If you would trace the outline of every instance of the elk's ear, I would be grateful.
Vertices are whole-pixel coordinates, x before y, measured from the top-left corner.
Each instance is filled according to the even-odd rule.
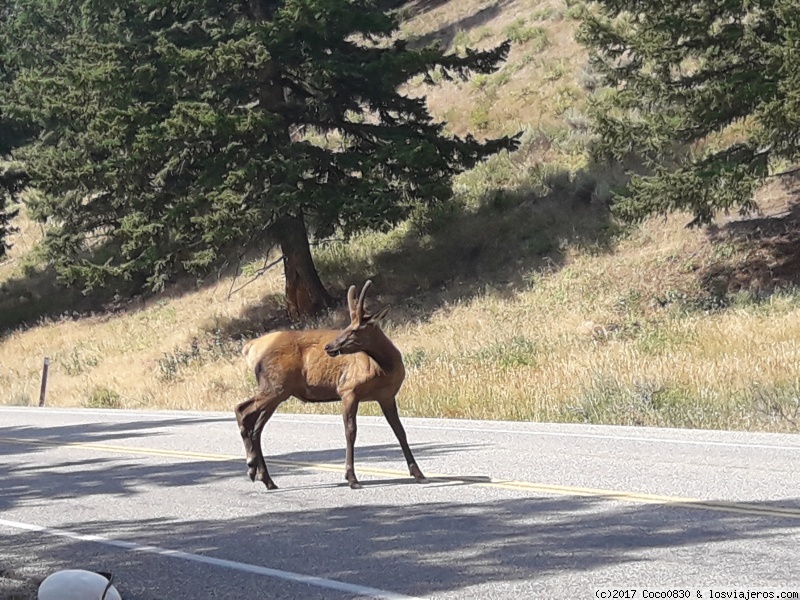
[[[392,306],[388,305],[383,307],[383,308],[373,315],[369,315],[368,322],[370,324],[376,324],[386,317],[390,310]]]

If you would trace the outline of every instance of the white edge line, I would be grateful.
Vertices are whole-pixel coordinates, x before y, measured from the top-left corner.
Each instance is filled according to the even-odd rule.
[[[707,446],[791,451],[800,452],[800,446],[738,442],[728,442],[709,440],[689,440],[669,438],[628,436],[599,434],[539,431],[530,431],[489,427],[487,428],[452,426],[420,425],[412,423],[404,423],[405,429],[433,430],[491,434],[510,434],[532,436],[554,437],[669,444],[697,446]],[[107,416],[120,415],[153,416],[183,416],[186,420],[216,418],[222,421],[227,420],[224,414],[193,411],[182,412],[178,411],[148,412],[113,409],[113,411],[85,409],[76,409],[72,410],[51,408],[45,408],[48,414],[68,414],[73,415],[90,414]],[[340,420],[327,420],[328,415],[318,415],[319,419],[296,417],[291,414],[278,414],[273,417],[272,422],[315,424],[341,426]],[[0,412],[30,412],[41,409],[34,407],[0,407]],[[360,427],[385,427],[386,423],[374,423],[362,420],[359,424]],[[231,416],[229,420],[233,421],[235,417]]]
[[[43,407],[31,406],[0,406],[0,412],[19,413],[64,414],[79,416],[84,415],[95,415],[111,417],[116,415],[120,416],[124,415],[150,418],[183,417],[187,419],[212,419],[225,420],[229,418],[233,419],[233,410],[225,411],[161,410],[115,409],[71,408],[64,407],[60,408],[47,406]]]
[[[0,519],[0,525],[10,528],[40,533],[82,541],[97,543],[136,552],[176,558],[238,571],[270,577],[361,596],[390,600],[423,600],[422,598],[414,597],[370,587],[353,584],[250,564],[147,545],[140,545],[132,542],[110,539],[92,534],[85,534],[20,522]]]
[[[469,428],[456,428],[439,426],[409,425],[407,429],[452,430],[470,432],[518,434],[536,436],[563,437],[597,439],[634,442],[667,443],[687,445],[714,446],[800,451],[800,446],[763,444],[736,442],[725,442],[706,440],[688,440],[648,437],[617,436],[598,434],[585,434],[562,432],[524,431],[514,430]]]
[[[480,433],[490,433],[515,434],[533,436],[580,438],[635,442],[660,443],[670,443],[686,445],[712,446],[800,451],[800,446],[763,444],[739,442],[726,442],[707,440],[687,440],[651,437],[620,436],[599,434],[586,434],[563,432],[529,431],[511,429],[489,428],[476,428],[452,426],[444,426],[404,424],[405,429],[418,429]],[[342,426],[339,422],[298,418],[294,418],[288,415],[274,415],[273,420],[286,423],[323,424]],[[381,423],[359,422],[359,426],[385,426]]]

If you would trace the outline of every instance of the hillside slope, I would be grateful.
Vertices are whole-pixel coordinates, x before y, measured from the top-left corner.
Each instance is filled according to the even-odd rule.
[[[486,135],[525,130],[519,152],[499,156],[457,179],[455,208],[442,214],[421,214],[388,234],[368,234],[346,243],[333,241],[315,246],[315,257],[325,282],[342,298],[347,285],[374,278],[373,303],[392,303],[388,332],[404,352],[409,372],[400,401],[404,414],[473,418],[553,420],[627,424],[791,430],[800,416],[800,295],[796,292],[800,271],[800,215],[794,190],[774,184],[761,192],[762,217],[746,220],[722,216],[719,227],[688,231],[684,215],[652,220],[635,229],[623,228],[609,217],[606,201],[613,174],[586,167],[587,122],[581,111],[596,83],[572,37],[581,5],[552,0],[449,0],[419,0],[404,7],[403,35],[418,44],[438,39],[456,52],[466,45],[488,46],[508,37],[515,42],[507,64],[497,74],[464,82],[414,83],[408,93],[427,95],[432,110],[453,132]],[[159,297],[123,302],[101,297],[82,299],[54,290],[51,274],[36,265],[35,244],[38,229],[21,214],[16,248],[0,269],[0,309],[4,323],[42,318],[37,324],[6,329],[0,342],[0,401],[25,405],[37,399],[42,358],[51,357],[49,404],[227,410],[252,393],[253,381],[238,353],[243,340],[286,323],[282,308],[280,271],[261,269],[276,257],[258,252],[198,286],[183,282]],[[316,407],[291,401],[285,411],[338,411],[337,405]],[[345,317],[340,311],[323,322],[339,326]]]

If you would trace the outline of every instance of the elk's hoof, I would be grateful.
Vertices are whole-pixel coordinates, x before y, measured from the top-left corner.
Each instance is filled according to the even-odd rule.
[[[268,490],[273,490],[278,489],[278,486],[272,480],[268,480],[264,482]]]
[[[349,481],[349,487],[352,489],[360,489],[363,487],[362,486],[358,481],[352,480],[354,481]]]
[[[256,477],[256,471],[255,467],[251,467],[247,469],[247,474],[251,481],[252,482],[254,482]]]
[[[415,478],[418,483],[428,483],[427,479],[416,464],[413,463],[409,465],[409,472],[411,476]]]

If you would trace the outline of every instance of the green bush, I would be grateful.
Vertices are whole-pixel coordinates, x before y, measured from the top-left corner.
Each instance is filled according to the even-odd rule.
[[[88,398],[84,401],[84,406],[88,408],[102,408],[106,409],[111,408],[121,408],[122,404],[122,398],[117,392],[109,388],[102,386],[93,388]]]

